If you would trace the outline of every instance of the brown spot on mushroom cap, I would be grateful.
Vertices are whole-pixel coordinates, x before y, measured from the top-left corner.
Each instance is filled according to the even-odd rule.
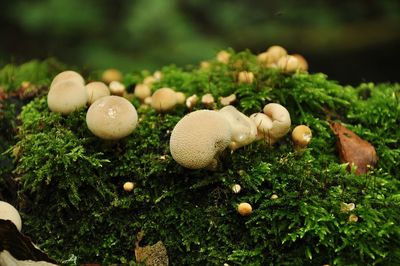
[[[132,133],[137,124],[138,116],[135,107],[125,98],[117,96],[106,96],[99,99],[91,105],[87,113],[86,118],[87,126],[92,133],[102,139],[115,140],[125,137]]]
[[[142,101],[144,101],[144,99],[150,96],[151,96],[151,90],[149,86],[150,85],[144,84],[137,84],[135,87],[134,93],[135,97],[139,98]]]
[[[48,106],[51,111],[66,114],[72,113],[74,111],[79,108],[86,106],[88,100],[88,96],[87,91],[83,83],[79,82],[75,80],[67,80],[63,81],[60,81],[51,86],[47,96],[47,100]]]
[[[215,111],[207,110],[198,110],[183,117],[176,125],[171,133],[170,142],[170,151],[172,156],[175,161],[186,168],[195,169],[205,168],[211,164],[219,154],[221,152],[227,148],[231,140],[231,129],[229,124],[226,119],[222,115]]]
[[[308,126],[304,125],[298,125],[300,126],[296,126],[292,132],[292,139],[296,147],[297,146],[299,148],[305,148],[309,143],[311,141],[312,135],[311,129]]]
[[[264,106],[263,111],[266,115],[270,117],[272,121],[272,127],[270,131],[269,132],[270,136],[275,139],[278,139],[282,137],[287,134],[290,128],[291,124],[290,114],[289,113],[286,108],[279,104],[275,103],[271,103]]]
[[[15,207],[10,204],[6,202],[2,201],[0,201],[0,219],[7,220],[9,220],[17,227],[18,231],[21,231],[22,225],[22,221],[19,213]]]
[[[83,78],[80,74],[76,72],[71,70],[66,70],[68,71],[64,71],[58,74],[54,77],[50,86],[50,88],[59,82],[61,82],[67,80],[74,81],[80,84],[84,85],[85,83],[85,82]]]
[[[107,85],[102,82],[92,82],[90,83],[89,83],[85,86],[87,91],[88,97],[88,101],[89,105],[96,101],[98,99],[105,96],[109,96],[110,95],[110,91]]]
[[[162,112],[171,110],[175,107],[177,103],[176,92],[170,88],[160,88],[153,93],[152,98],[151,106],[156,110]]]
[[[106,69],[102,74],[102,78],[103,82],[107,83],[108,84],[112,82],[113,81],[121,81],[122,79],[122,75],[120,71],[116,69]]]

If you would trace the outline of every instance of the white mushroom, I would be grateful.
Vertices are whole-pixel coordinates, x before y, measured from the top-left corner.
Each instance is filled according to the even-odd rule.
[[[241,83],[245,83],[249,84],[253,83],[254,79],[254,74],[251,72],[246,71],[242,71],[238,73],[238,82]]]
[[[51,111],[60,113],[64,114],[68,114],[82,107],[86,106],[88,100],[88,96],[87,91],[83,83],[77,81],[72,79],[73,80],[66,80],[57,82],[51,86],[47,96],[47,100],[48,106]]]
[[[151,96],[151,90],[148,84],[138,84],[135,86],[134,93],[135,97],[136,97],[141,101],[143,102],[147,97]]]
[[[197,104],[198,100],[198,96],[195,94],[191,96],[186,99],[186,104],[187,108],[191,109]]]
[[[117,96],[106,96],[95,101],[90,107],[87,113],[86,118],[87,126],[92,133],[100,138],[110,140],[116,140],[127,136],[133,132],[137,124],[138,116],[135,107],[125,98]]]
[[[172,156],[175,161],[186,168],[195,169],[205,168],[216,163],[219,154],[228,147],[231,140],[231,128],[228,122],[223,115],[216,111],[208,110],[199,110],[188,114],[181,119],[175,126],[171,134],[170,141],[170,151]]]
[[[125,85],[118,81],[113,81],[109,84],[109,88],[112,95],[123,96],[126,90]]]
[[[275,103],[271,103],[264,106],[263,111],[266,115],[270,117],[272,121],[272,127],[269,133],[271,137],[275,139],[279,139],[281,138],[288,133],[289,129],[290,129],[291,123],[290,115],[286,108],[279,104]]]
[[[19,213],[16,208],[15,208],[10,204],[6,202],[2,201],[0,201],[0,219],[7,220],[9,220],[17,227],[18,231],[21,231],[22,225],[21,217],[20,217]]]
[[[83,78],[80,74],[76,72],[71,70],[66,70],[68,71],[64,71],[58,74],[54,77],[50,86],[50,88],[59,82],[67,80],[74,81],[80,84],[84,85],[85,83],[84,79]]]
[[[286,73],[293,73],[300,69],[301,66],[299,61],[297,57],[291,55],[287,55],[279,59],[277,65],[279,69]]]
[[[235,94],[231,94],[231,95],[224,97],[220,97],[220,101],[221,105],[226,106],[231,104],[236,101],[236,96]]]
[[[176,98],[177,104],[184,104],[186,99],[186,97],[184,93],[182,92],[176,92]]]
[[[209,93],[208,93],[204,95],[203,95],[201,99],[202,104],[204,105],[208,108],[212,109],[214,106],[214,101],[215,103],[213,95]]]
[[[106,69],[102,74],[102,79],[105,83],[109,84],[114,81],[121,81],[122,79],[122,75],[120,71],[116,69]]]
[[[224,116],[231,126],[232,136],[231,142],[229,146],[231,150],[234,150],[241,147],[249,144],[255,140],[257,135],[257,128],[255,123],[248,117],[242,113],[238,111],[234,106],[228,105],[217,111]]]
[[[89,105],[96,101],[98,99],[105,96],[109,96],[110,95],[110,91],[107,85],[102,82],[92,82],[90,83],[89,83],[85,86],[87,91],[88,99],[88,103]]]
[[[151,106],[156,110],[160,112],[163,112],[171,110],[175,107],[177,103],[176,92],[170,88],[160,88],[153,93],[152,97]]]

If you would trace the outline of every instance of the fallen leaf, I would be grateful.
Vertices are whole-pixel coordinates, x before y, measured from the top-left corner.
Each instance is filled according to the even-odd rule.
[[[168,258],[167,251],[162,241],[158,241],[156,244],[143,247],[140,247],[139,244],[143,236],[143,232],[139,232],[137,236],[137,239],[135,243],[135,254],[136,262],[141,263],[143,263],[147,266],[168,266],[169,264],[169,260]]]
[[[340,160],[343,163],[349,163],[349,170],[351,170],[351,166],[355,165],[357,168],[355,173],[358,175],[367,173],[370,167],[375,166],[378,159],[374,146],[369,143],[361,138],[353,132],[345,127],[339,123],[331,122],[331,128],[337,137],[336,145],[338,149]]]

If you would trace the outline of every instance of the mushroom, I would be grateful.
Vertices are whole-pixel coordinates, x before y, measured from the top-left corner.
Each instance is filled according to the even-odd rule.
[[[161,71],[157,70],[159,71],[155,71],[153,74],[154,79],[155,77],[155,81],[160,81],[161,80],[163,75]]]
[[[151,106],[156,110],[160,112],[163,112],[171,110],[176,106],[177,102],[176,95],[175,91],[170,88],[160,88],[153,93],[152,98]]]
[[[205,70],[210,69],[211,67],[211,63],[207,61],[202,61],[200,64],[200,69]]]
[[[298,125],[300,126],[296,126],[292,132],[292,139],[294,143],[294,148],[296,152],[302,153],[310,142],[312,137],[312,133],[310,128],[308,126],[304,125]]]
[[[348,212],[349,212],[355,209],[355,204],[353,203],[348,203],[342,202],[340,205],[340,211],[345,213]]]
[[[143,79],[143,84],[148,85],[146,86],[151,86],[156,80],[157,79],[153,76],[148,76]]]
[[[287,55],[287,51],[282,47],[277,45],[275,45],[268,48],[267,51],[262,53],[257,56],[257,60],[263,65],[267,67],[275,67],[277,63],[280,58]]]
[[[275,103],[271,103],[264,106],[263,111],[272,121],[272,127],[269,133],[272,139],[276,139],[276,140],[281,138],[288,133],[291,123],[290,115],[286,108],[279,104]]]
[[[145,98],[143,102],[145,105],[151,105],[152,101],[152,97],[150,96],[149,96]]]
[[[10,220],[16,227],[19,230],[17,231],[21,231],[22,225],[22,223],[20,215],[16,208],[15,208],[10,204],[6,202],[2,201],[0,201],[0,219],[6,220]]]
[[[278,195],[276,194],[272,194],[270,198],[271,200],[275,200],[278,199]]]
[[[298,54],[293,54],[292,56],[296,58],[298,60],[299,64],[299,70],[306,71],[308,70],[308,64],[306,60],[302,55]]]
[[[76,72],[71,70],[66,70],[68,71],[64,71],[58,74],[54,77],[50,86],[50,88],[57,84],[59,82],[67,80],[74,81],[80,84],[84,85],[85,83],[84,79],[83,78],[80,74]]]
[[[88,96],[87,91],[84,84],[74,79],[61,81],[55,83],[51,86],[47,96],[47,100],[48,106],[51,111],[56,112],[63,114],[67,114],[71,113],[77,109],[86,106],[88,100]]]
[[[294,56],[290,55],[286,55],[279,59],[278,63],[277,64],[279,69],[286,73],[293,73],[300,69],[300,63],[298,59]]]
[[[234,94],[232,94],[226,97],[220,97],[220,101],[221,105],[226,106],[231,104],[236,101],[236,95]]]
[[[135,97],[136,97],[141,101],[143,102],[147,97],[151,96],[151,91],[150,86],[144,83],[142,84],[138,84],[135,86],[134,93]]]
[[[127,136],[133,132],[136,127],[138,118],[135,107],[125,98],[117,96],[106,96],[99,99],[92,104],[89,109],[86,116],[86,122],[89,129],[93,134],[100,138],[108,140],[116,140]]]
[[[357,222],[358,220],[358,216],[354,214],[350,214],[348,218],[348,221],[351,222]]]
[[[121,96],[123,96],[126,90],[125,85],[118,81],[112,81],[111,83],[110,81],[109,88],[112,95]]]
[[[234,184],[233,186],[232,184],[231,190],[232,188],[232,192],[235,194],[238,194],[241,190],[241,186],[238,184]]]
[[[252,212],[252,207],[249,203],[245,202],[241,203],[240,203],[237,208],[238,213],[243,216],[249,216]]]
[[[182,92],[176,92],[176,98],[177,104],[184,104],[186,99],[186,97],[184,93]]]
[[[199,110],[190,113],[183,117],[175,126],[171,134],[170,141],[170,151],[173,158],[177,163],[187,168],[194,169],[199,169],[211,166],[215,166],[219,154],[226,149],[231,141],[231,128],[228,122],[223,115],[216,111],[208,110]]]
[[[110,91],[106,84],[105,84],[102,82],[93,82],[89,83],[85,86],[87,91],[88,99],[88,103],[89,105],[96,101],[98,99],[105,96],[109,96],[110,95]]]
[[[208,108],[213,109],[215,101],[214,102],[214,98],[212,94],[208,93],[204,95],[203,95],[201,99],[202,104],[206,106]]]
[[[256,139],[258,140],[262,139],[266,140],[267,143],[272,144],[277,141],[272,139],[271,140],[270,131],[272,128],[272,119],[263,113],[255,113],[250,116],[250,119],[252,119],[257,128],[257,134]]]
[[[125,182],[123,186],[124,191],[129,192],[131,192],[134,188],[135,184],[132,182]]]
[[[255,123],[247,116],[240,112],[234,107],[232,105],[228,105],[219,110],[218,112],[223,115],[230,125],[231,127],[232,135],[231,142],[229,146],[230,150],[236,150],[236,149],[249,144],[255,140],[257,135],[257,128]]]
[[[122,75],[120,71],[116,69],[106,69],[102,74],[102,79],[105,83],[109,84],[114,81],[121,81],[122,79]]]
[[[198,100],[198,96],[195,94],[191,96],[186,99],[186,104],[187,108],[191,109],[197,104]]]
[[[238,73],[238,82],[241,83],[245,83],[249,84],[253,83],[254,78],[254,74],[251,72],[246,71],[242,71]]]
[[[220,62],[224,64],[228,64],[229,60],[231,56],[231,54],[224,50],[223,50],[219,52],[216,57],[218,62]]]

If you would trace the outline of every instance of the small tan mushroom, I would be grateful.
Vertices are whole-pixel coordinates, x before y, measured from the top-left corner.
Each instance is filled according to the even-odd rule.
[[[202,104],[206,106],[207,108],[212,109],[213,109],[215,105],[215,101],[213,95],[209,93],[208,93],[204,95],[203,95],[201,99]]]
[[[348,217],[348,221],[351,222],[357,222],[359,218],[358,217],[357,215],[353,214],[352,214]]]
[[[129,192],[131,192],[134,188],[135,184],[132,182],[125,182],[123,186],[124,191]]]
[[[231,56],[231,54],[224,50],[223,50],[219,52],[216,57],[218,62],[220,62],[224,64],[228,64]]]
[[[151,105],[152,101],[152,97],[150,96],[145,98],[143,103],[146,105]]]
[[[199,110],[190,113],[183,117],[175,126],[171,134],[170,141],[170,151],[173,158],[177,163],[187,168],[196,169],[206,168],[215,163],[220,153],[227,148],[231,140],[231,128],[225,117],[216,111],[208,110]]]
[[[63,114],[68,114],[82,107],[86,106],[88,100],[88,96],[87,91],[83,83],[77,81],[73,79],[69,80],[59,81],[51,86],[47,96],[47,100],[48,106],[51,111],[56,112]]]
[[[229,146],[231,150],[235,150],[251,143],[256,139],[257,135],[257,129],[256,125],[253,120],[237,110],[234,106],[228,105],[217,111],[224,116],[231,126],[232,136],[231,142]]]
[[[106,83],[107,84],[109,84],[114,81],[121,81],[122,79],[122,75],[120,71],[116,69],[106,69],[102,74],[102,81]]]
[[[0,219],[7,220],[9,220],[17,227],[18,231],[21,231],[22,226],[22,222],[21,217],[19,213],[15,207],[10,204],[4,201],[0,201]]]
[[[107,85],[102,82],[93,82],[89,83],[85,86],[87,91],[88,97],[88,104],[90,105],[98,99],[105,96],[109,96],[110,95],[110,91]]]
[[[144,78],[143,83],[144,84],[148,86],[151,86],[155,81],[156,83],[156,78],[152,76],[148,76]]]
[[[185,104],[186,97],[184,93],[182,92],[176,92],[176,98],[177,104]]]
[[[291,123],[290,115],[286,108],[279,104],[275,103],[272,103],[265,105],[263,109],[264,114],[265,114],[271,118],[272,122],[272,127],[269,133],[272,139],[279,139],[281,138],[288,133],[289,129],[290,129]]]
[[[176,92],[170,88],[160,88],[153,93],[152,98],[151,105],[156,111],[160,112],[164,112],[172,110],[176,105],[177,103]]]
[[[86,122],[89,129],[93,134],[100,138],[108,140],[116,140],[127,136],[133,132],[136,127],[138,119],[137,113],[135,107],[125,98],[117,96],[106,96],[99,99],[92,104],[89,109],[86,116]]]
[[[195,104],[196,105],[198,101],[198,96],[195,94],[191,96],[186,99],[186,104],[187,108],[191,109],[194,108]]]
[[[236,95],[234,94],[232,94],[226,97],[220,97],[220,99],[219,99],[222,106],[225,106],[230,105],[236,101]]]
[[[280,58],[277,64],[279,69],[286,73],[293,73],[300,69],[300,63],[298,59],[294,56],[290,55],[283,56],[285,57]]]
[[[275,45],[268,48],[267,51],[260,54],[257,57],[258,62],[262,65],[266,67],[276,67],[277,63],[279,59],[287,55],[287,52],[283,47]]]
[[[200,69],[204,70],[212,68],[211,67],[211,63],[207,61],[202,61],[200,64]]]
[[[156,71],[153,73],[153,77],[154,77],[156,81],[160,81],[161,80],[163,75],[161,71]]]
[[[83,78],[80,74],[76,72],[71,70],[66,70],[68,71],[64,71],[58,74],[54,77],[50,86],[50,88],[57,84],[59,82],[65,81],[67,80],[71,81],[75,81],[76,83],[84,85],[85,83],[84,79]]]
[[[275,200],[278,199],[278,195],[276,194],[272,194],[270,198],[271,200]]]
[[[241,189],[241,186],[238,184],[234,184],[233,186],[232,184],[231,190],[232,188],[232,192],[236,194],[240,193]]]
[[[355,209],[355,204],[353,203],[348,203],[342,202],[340,205],[340,211],[345,213],[348,212],[349,212]]]
[[[300,126],[296,126],[292,132],[292,139],[294,143],[294,148],[296,152],[303,152],[304,150],[310,142],[312,138],[312,134],[311,130],[308,126],[304,125],[298,125]]]
[[[303,71],[308,71],[308,63],[304,57],[302,55],[298,54],[293,54],[292,56],[296,58],[297,58],[297,59],[299,63],[299,69]]]
[[[141,101],[143,102],[147,97],[151,96],[151,91],[150,86],[144,83],[142,84],[138,84],[135,86],[134,93],[135,97],[136,97]]]
[[[126,90],[125,85],[118,81],[113,81],[109,84],[109,88],[112,95],[121,96],[123,96],[125,94]]]
[[[240,203],[237,208],[238,213],[243,216],[249,216],[252,212],[252,207],[249,203],[243,202],[244,203]]]
[[[252,84],[254,80],[254,74],[251,72],[246,71],[242,71],[238,73],[238,81],[239,83],[243,83]]]

